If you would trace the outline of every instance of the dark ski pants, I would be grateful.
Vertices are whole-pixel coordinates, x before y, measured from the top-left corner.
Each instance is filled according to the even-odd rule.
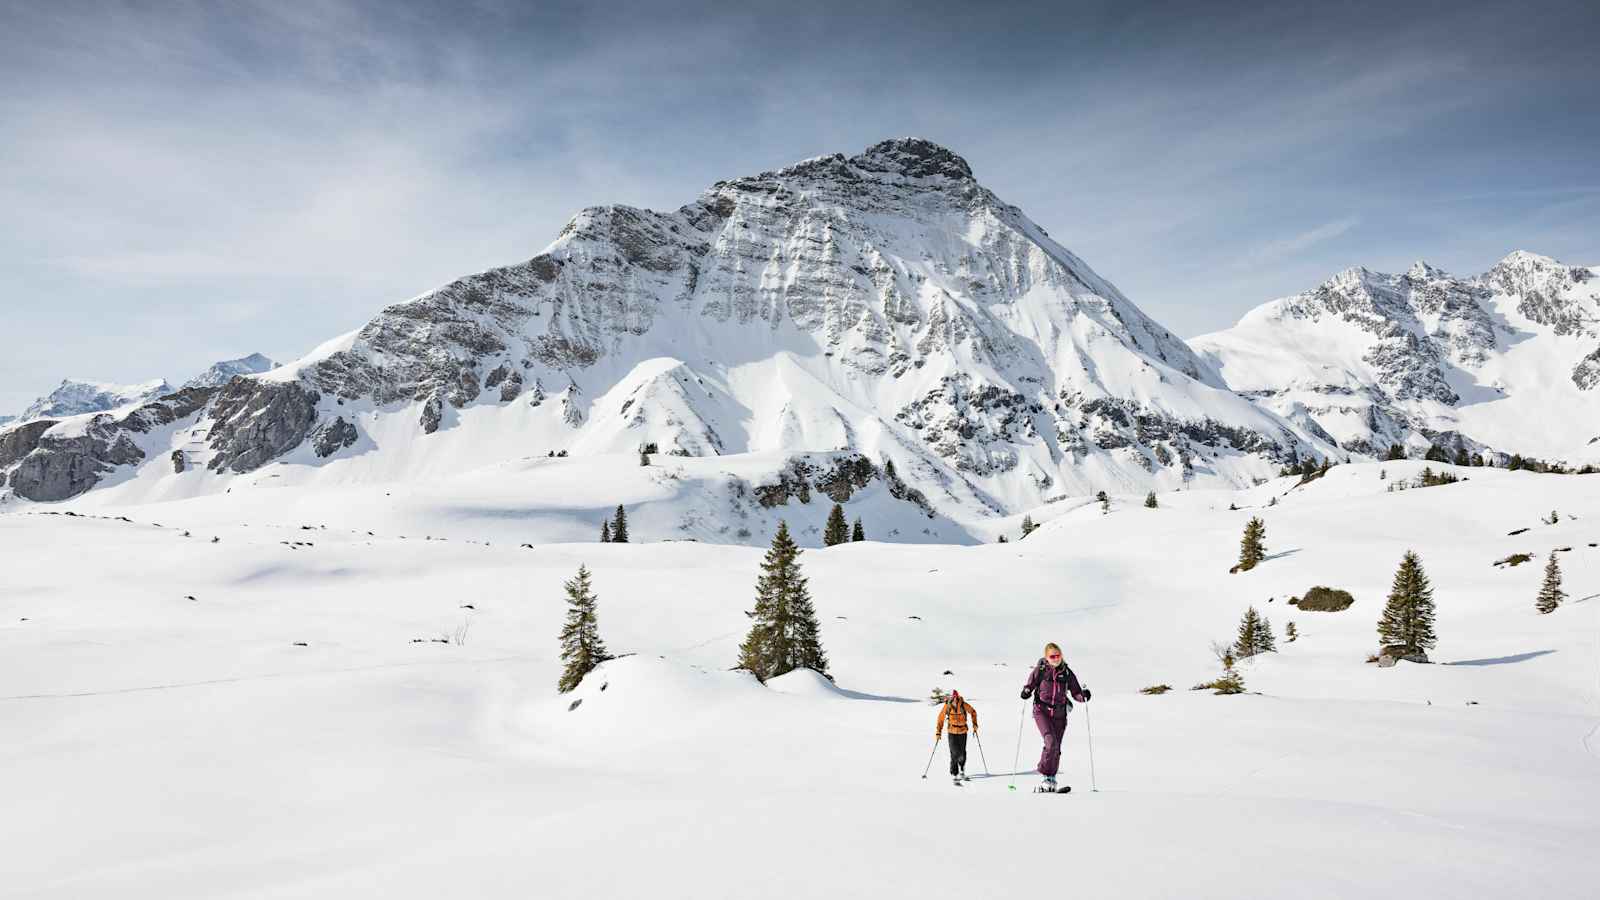
[[[1034,720],[1044,742],[1043,750],[1036,770],[1042,775],[1054,777],[1058,771],[1064,733],[1067,723],[1069,707],[1064,704],[1053,708],[1036,703],[1033,708]]]
[[[964,771],[967,753],[967,733],[951,733],[949,736],[950,774],[955,777]]]

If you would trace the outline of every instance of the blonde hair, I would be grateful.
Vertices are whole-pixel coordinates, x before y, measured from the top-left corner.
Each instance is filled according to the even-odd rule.
[[[1046,644],[1042,655],[1047,658],[1052,650],[1059,654],[1065,655],[1064,654],[1059,645],[1053,642],[1051,642]]]

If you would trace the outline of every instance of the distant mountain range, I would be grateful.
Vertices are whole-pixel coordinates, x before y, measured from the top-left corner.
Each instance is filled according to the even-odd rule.
[[[134,384],[118,384],[68,378],[50,393],[39,398],[19,416],[0,417],[0,425],[13,421],[24,422],[44,418],[59,418],[110,411],[147,402],[171,393],[175,390],[166,380],[160,379]],[[205,371],[184,383],[182,387],[218,387],[235,375],[253,375],[276,368],[279,364],[257,352],[243,358],[216,362]]]
[[[1600,334],[1595,327],[1595,272],[1516,253],[1485,275],[1459,280],[1422,264],[1400,277],[1351,269],[1314,291],[1266,305],[1232,329],[1186,343],[1158,324],[1024,214],[982,186],[961,157],[927,140],[899,139],[717,184],[672,213],[606,205],[583,210],[533,259],[462,278],[388,309],[288,365],[248,377],[205,376],[136,409],[0,427],[0,470],[15,496],[40,501],[74,496],[108,479],[145,500],[220,491],[271,462],[303,483],[409,479],[560,453],[637,465],[638,450],[706,457],[754,454],[776,462],[752,485],[729,476],[729,504],[778,503],[815,489],[837,497],[876,481],[926,513],[973,519],[1018,511],[1069,495],[1247,484],[1298,461],[1380,453],[1391,443],[1550,454],[1585,438],[1580,420],[1533,435],[1563,402],[1593,403],[1600,374]]]
[[[1420,261],[1404,274],[1390,275],[1357,268],[1343,271],[1312,291],[1273,301],[1250,312],[1231,328],[1189,342],[1232,387],[1278,415],[1333,438],[1345,451],[1380,456],[1396,443],[1416,453],[1434,443],[1450,451],[1517,453],[1551,459],[1589,458],[1600,423],[1600,269],[1570,265],[1519,250],[1479,276],[1456,277]]]

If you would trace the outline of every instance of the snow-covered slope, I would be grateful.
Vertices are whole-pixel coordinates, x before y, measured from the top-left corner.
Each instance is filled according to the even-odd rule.
[[[1482,275],[1461,279],[1419,262],[1403,275],[1388,275],[1358,268],[1342,272],[1315,290],[1269,303],[1250,312],[1234,328],[1193,339],[1192,345],[1219,370],[1229,386],[1308,429],[1327,431],[1348,451],[1379,455],[1395,442],[1418,451],[1436,442],[1452,452],[1460,446],[1475,454],[1486,449],[1546,458],[1577,458],[1600,430],[1600,270],[1569,265],[1519,250]]]
[[[205,371],[183,383],[183,388],[212,388],[219,387],[236,376],[261,374],[281,365],[258,352],[241,358],[216,362]]]
[[[549,452],[625,454],[654,443],[663,454],[719,455],[853,450],[882,467],[889,463],[936,508],[958,515],[1004,515],[1058,496],[1155,487],[1246,484],[1300,457],[1326,455],[1336,448],[1229,391],[1211,367],[1020,212],[981,186],[961,157],[925,140],[902,139],[714,185],[688,206],[666,213],[614,206],[585,209],[533,260],[464,278],[382,312],[357,332],[338,337],[292,364],[218,389],[186,439],[203,443],[203,464],[163,473],[170,496],[226,490],[231,478],[277,460],[316,468],[334,481],[431,477]],[[11,488],[22,497],[40,494],[13,476]]]
[[[39,398],[18,417],[18,421],[27,421],[45,418],[59,418],[115,410],[140,404],[154,399],[174,390],[165,380],[157,379],[141,383],[125,385],[74,379],[65,379],[51,393]]]
[[[1032,511],[1048,521],[1024,542],[964,547],[863,542],[802,554],[836,687],[799,672],[763,686],[730,668],[746,629],[761,550],[696,542],[519,544],[505,516],[448,514],[449,484],[427,500],[448,536],[412,531],[420,499],[366,491],[341,522],[266,521],[262,500],[227,510],[216,496],[89,517],[36,506],[0,518],[5,587],[0,593],[0,839],[7,892],[34,898],[594,897],[729,898],[762,894],[797,898],[1033,896],[1044,890],[1120,898],[1273,896],[1345,899],[1397,884],[1414,898],[1594,896],[1600,828],[1600,683],[1600,478],[1470,469],[1465,483],[1392,493],[1422,462],[1340,466],[1301,488],[1282,478],[1248,490],[1161,492],[1156,510],[1119,495],[1106,515],[1094,505]],[[1072,712],[1062,767],[1070,797],[1027,795],[1040,744],[1017,690],[1045,640],[1059,641],[1095,699]],[[1436,665],[1364,665],[1393,569],[1408,548],[1420,553],[1438,600]],[[602,635],[616,654],[570,695],[555,694],[563,582],[584,563],[593,571]],[[1249,603],[1271,618],[1280,651],[1240,664],[1250,694],[1222,697],[1186,689],[1218,673],[1207,642],[1229,636]],[[959,688],[980,712],[966,787],[951,786],[944,744],[929,761],[936,710],[922,701],[933,687]],[[1265,518],[1269,558],[1249,574],[1227,575],[1246,517]],[[1545,556],[1558,550],[1570,599],[1550,616],[1532,609]],[[1338,614],[1296,611],[1285,600],[1319,583],[1351,590],[1356,604]],[[319,512],[323,486],[285,487],[273,508]],[[1517,568],[1490,565],[1517,551],[1535,558]],[[574,504],[600,490],[575,478]]]

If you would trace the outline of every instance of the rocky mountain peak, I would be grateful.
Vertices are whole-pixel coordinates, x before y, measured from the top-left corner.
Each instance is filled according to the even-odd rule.
[[[850,164],[866,172],[890,173],[912,178],[942,177],[961,180],[973,179],[972,169],[964,159],[947,148],[922,138],[906,137],[881,141],[849,160]]]

